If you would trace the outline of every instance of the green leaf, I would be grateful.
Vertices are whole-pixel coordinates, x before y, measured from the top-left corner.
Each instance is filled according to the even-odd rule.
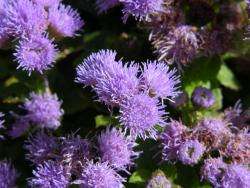
[[[138,169],[140,170],[135,171],[131,176],[129,179],[129,183],[139,184],[141,183],[145,183],[150,177],[151,173],[147,170],[143,169]]]
[[[223,104],[222,103],[223,97],[222,92],[220,88],[215,88],[213,89],[212,90],[212,91],[216,99],[215,103],[212,108],[218,110],[222,108]]]
[[[111,124],[112,120],[112,118],[108,116],[100,115],[99,115],[95,117],[95,120],[96,128],[103,126],[107,126],[107,125]]]
[[[239,90],[240,88],[239,84],[235,77],[233,73],[228,66],[224,63],[223,63],[220,68],[219,72],[217,76],[218,81],[219,79],[220,84],[230,89],[235,90]]]

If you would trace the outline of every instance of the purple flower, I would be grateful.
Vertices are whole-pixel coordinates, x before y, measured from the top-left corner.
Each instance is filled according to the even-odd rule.
[[[195,88],[195,89],[192,94],[192,101],[195,106],[207,108],[211,107],[215,102],[215,98],[213,94],[209,89],[202,87],[199,87]]]
[[[158,103],[157,99],[151,98],[148,96],[144,94],[138,94],[128,100],[123,104],[121,105],[120,112],[120,123],[125,126],[126,129],[129,129],[130,133],[134,136],[138,136],[144,139],[149,138],[147,137],[156,138],[156,132],[155,125],[164,126],[165,124],[163,117],[165,115],[164,108],[163,106],[159,106]]]
[[[181,144],[183,143],[184,139],[184,133],[185,133],[187,129],[181,122],[173,120],[166,125],[164,132],[159,137],[162,147],[163,145],[162,152],[162,159],[166,161],[176,160],[178,155],[178,151]]]
[[[144,89],[149,93],[149,96],[155,96],[163,99],[168,98],[170,99],[177,96],[179,94],[178,87],[177,85],[180,83],[179,76],[176,76],[176,69],[170,70],[168,65],[162,62],[153,61],[153,62],[148,61],[144,66],[143,72],[140,79]]]
[[[38,35],[43,33],[47,28],[48,24],[46,19],[47,15],[47,14],[43,7],[39,5],[33,3],[32,1],[28,0],[12,0],[10,1],[9,1],[5,9],[4,14],[3,23],[7,30],[9,34],[13,36],[24,37],[26,38],[32,36],[33,34],[37,36]]]
[[[40,164],[47,160],[54,159],[56,151],[59,149],[59,144],[57,138],[46,134],[43,132],[39,132],[34,136],[30,137],[25,143],[24,148],[29,152],[26,154],[26,158],[32,162],[36,164]]]
[[[138,85],[139,81],[137,77],[138,67],[135,65],[127,65],[123,66],[122,61],[115,61],[116,52],[109,50],[102,50],[97,53],[92,53],[88,58],[84,60],[82,64],[78,66],[77,71],[77,77],[76,81],[83,84],[88,85],[92,85],[94,89],[97,93],[99,100],[110,106],[116,106],[121,103],[126,99],[138,93]]]
[[[29,118],[28,118],[25,116],[20,116],[16,114],[13,114],[14,118],[15,116],[15,121],[12,125],[10,131],[9,129],[8,135],[12,137],[13,138],[17,138],[23,135],[30,127],[30,122]]]
[[[177,63],[180,69],[182,65],[185,65],[191,61],[197,54],[198,49],[199,47],[199,43],[196,32],[195,28],[194,28],[190,26],[183,25],[175,28],[169,31],[169,32],[164,38],[164,40],[157,41],[153,44],[157,47],[157,51],[160,55],[159,60],[165,60],[170,63]]]
[[[170,101],[170,105],[175,108],[181,107],[185,105],[185,103],[186,105],[189,99],[188,94],[185,92],[180,93],[178,96],[177,96],[172,99],[174,101]]]
[[[227,164],[223,162],[222,158],[209,158],[204,161],[204,164],[201,169],[201,173],[202,179],[204,179],[208,181],[215,187],[219,187],[221,183],[221,178],[222,180],[223,174],[224,172],[227,167]]]
[[[240,125],[245,123],[245,118],[242,118],[241,115],[243,111],[242,109],[242,105],[240,100],[239,100],[235,103],[234,107],[230,107],[224,110],[224,117],[225,121],[229,122],[231,123],[233,127],[231,128],[241,128],[242,125]]]
[[[17,171],[14,169],[11,163],[5,160],[1,161],[0,162],[0,187],[3,188],[8,188],[15,187],[16,181],[16,180],[18,177]]]
[[[42,164],[39,164],[36,169],[37,170],[33,170],[33,175],[35,176],[29,179],[29,184],[31,187],[46,188],[64,188],[68,187],[69,183],[69,176],[70,176],[65,170],[63,166],[57,163],[52,161],[49,161]]]
[[[33,2],[46,8],[46,9],[52,7],[57,7],[62,0],[32,0]]]
[[[21,40],[17,47],[15,55],[16,59],[18,63],[18,68],[20,68],[24,70],[27,70],[30,75],[32,71],[37,71],[41,73],[53,66],[53,62],[54,62],[57,55],[57,50],[55,46],[51,40],[50,40],[45,36],[34,36],[27,40]]]
[[[95,187],[102,188],[122,188],[124,179],[109,166],[107,162],[101,163],[95,163],[95,164],[91,161],[90,161],[83,170],[81,179],[78,181],[81,183],[81,187],[84,188],[97,188]]]
[[[205,150],[205,149],[204,145],[197,140],[188,140],[186,141],[180,145],[178,156],[180,161],[184,164],[188,165],[192,165],[197,164],[200,159],[202,156]]]
[[[57,129],[60,125],[60,121],[64,113],[63,109],[61,109],[62,102],[60,101],[59,100],[56,94],[52,94],[48,92],[46,92],[41,94],[31,93],[29,98],[26,99],[23,108],[28,111],[27,112],[28,114],[26,115],[31,122],[41,128]]]
[[[71,135],[67,137],[62,137],[60,138],[61,142],[61,154],[63,158],[63,162],[69,164],[70,170],[71,168],[71,173],[77,175],[81,174],[80,170],[82,166],[84,166],[88,159],[90,159],[91,156],[90,151],[90,144],[88,140],[86,139],[82,139],[79,135],[75,136],[73,135]]]
[[[109,164],[117,169],[120,169],[125,170],[127,166],[131,166],[133,164],[133,160],[139,156],[139,152],[134,152],[134,147],[137,146],[136,142],[130,137],[125,135],[125,132],[123,132],[114,128],[110,128],[108,127],[105,132],[102,132],[100,136],[98,138],[98,142],[100,155],[103,162],[108,162]]]
[[[109,9],[114,7],[120,3],[119,0],[96,0],[96,5],[98,9],[98,12],[99,14],[105,12]]]
[[[57,8],[56,6],[49,9],[49,14],[48,18],[49,22],[49,27],[50,31],[54,36],[59,38],[62,37],[71,37],[75,36],[77,31],[84,25],[84,23],[81,19],[79,13],[75,10],[74,10],[69,6],[65,6],[62,4],[60,4]]]
[[[170,188],[172,187],[170,182],[166,177],[164,173],[165,172],[163,172],[159,170],[155,171],[157,172],[154,172],[151,178],[148,182],[146,188]]]
[[[126,22],[129,16],[130,15],[134,16],[137,19],[141,21],[142,20],[147,20],[148,16],[155,13],[162,12],[163,10],[163,5],[164,1],[162,0],[120,0],[120,1],[124,6],[123,10],[124,16],[123,20]]]
[[[234,164],[231,165],[230,164],[226,170],[225,169],[224,175],[222,179],[221,187],[226,188],[248,188],[250,184],[250,171],[247,166],[240,165]]]

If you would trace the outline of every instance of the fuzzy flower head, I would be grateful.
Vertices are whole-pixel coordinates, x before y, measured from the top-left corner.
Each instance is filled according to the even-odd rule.
[[[188,140],[181,144],[180,146],[178,156],[179,156],[179,160],[184,164],[188,165],[192,165],[197,164],[200,159],[202,156],[205,150],[205,149],[204,145],[197,140]]]
[[[211,107],[215,102],[215,98],[213,94],[209,89],[202,87],[198,87],[193,91],[192,96],[192,101],[195,106],[207,108]]]
[[[81,180],[78,182],[81,182],[81,187],[84,188],[122,188],[124,179],[114,170],[109,166],[107,162],[103,163],[93,163],[92,161],[90,162],[89,162],[83,170]]]
[[[117,169],[126,169],[127,166],[131,166],[133,164],[133,160],[139,156],[139,153],[134,151],[134,147],[138,145],[136,143],[131,137],[127,136],[126,138],[125,132],[123,132],[114,128],[107,128],[105,132],[102,132],[100,136],[98,138],[98,142],[100,155],[103,162],[108,162],[109,164]]]
[[[234,164],[231,165],[230,164],[224,173],[224,175],[222,179],[221,187],[226,188],[248,188],[250,184],[250,171],[247,166],[240,165]]]
[[[119,0],[96,0],[96,5],[98,9],[98,12],[99,14],[105,12],[109,9],[110,9],[114,7],[120,3]]]
[[[47,9],[48,8],[53,7],[57,7],[62,0],[32,0],[33,2],[37,4],[42,6]]]
[[[78,66],[77,71],[77,77],[76,81],[83,84],[92,86],[96,92],[100,101],[104,102],[107,106],[116,106],[122,103],[122,101],[138,93],[138,85],[139,81],[137,77],[138,67],[135,65],[123,65],[121,61],[116,61],[115,59],[116,55],[116,51],[106,50],[102,50],[96,53],[92,53],[89,57],[84,60],[82,64]]]
[[[225,121],[229,122],[233,125],[232,126],[239,128],[241,123],[244,123],[244,118],[242,118],[240,117],[243,111],[242,109],[242,105],[240,100],[238,100],[233,107],[230,107],[224,110],[224,117]]]
[[[64,113],[63,109],[61,109],[62,102],[60,101],[59,100],[56,94],[52,94],[48,92],[46,92],[42,94],[31,93],[29,98],[25,100],[25,102],[23,106],[26,111],[27,109],[27,116],[32,123],[42,128],[57,129],[60,125],[60,121]]]
[[[25,143],[24,148],[28,151],[26,155],[26,158],[35,164],[40,164],[51,159],[55,156],[56,151],[58,148],[58,141],[55,137],[48,135],[43,132],[39,132],[34,136],[30,137]]]
[[[178,85],[180,82],[179,78],[176,74],[176,69],[170,70],[168,66],[164,63],[155,61],[151,62],[150,61],[143,65],[145,66],[144,67],[143,72],[141,76],[141,83],[145,89],[149,94],[149,96],[155,96],[163,99],[176,97],[179,93],[178,89]]]
[[[172,119],[166,126],[164,130],[161,134],[159,138],[162,146],[162,159],[165,161],[173,161],[177,159],[177,156],[180,145],[182,144],[184,139],[183,135],[184,135],[187,129],[181,122],[173,120]]]
[[[34,177],[30,178],[29,183],[30,186],[32,187],[51,188],[64,188],[68,187],[69,183],[69,176],[62,165],[58,164],[57,163],[52,161],[49,161],[42,164],[39,164],[36,169],[37,170],[33,170],[33,173]]]
[[[16,180],[18,177],[17,171],[13,168],[12,164],[8,162],[5,160],[1,161],[0,162],[0,187],[2,188],[6,188],[15,187],[16,183]]]
[[[28,0],[13,0],[9,1],[6,7],[4,12],[5,16],[3,20],[3,22],[8,31],[9,34],[13,36],[22,37],[26,38],[31,36],[35,34],[36,36],[43,33],[47,28],[48,25],[46,17],[47,17],[47,14],[43,7],[39,5],[33,3],[32,1]]]
[[[17,138],[23,135],[30,127],[30,121],[29,123],[30,119],[25,116],[20,116],[16,114],[13,114],[14,118],[15,116],[15,121],[12,125],[10,131],[9,129],[8,135],[12,137],[13,138]]]
[[[154,172],[151,178],[148,182],[146,188],[171,188],[171,184],[169,180],[166,177],[164,173],[165,172],[163,172],[159,170],[155,171],[157,172]]]
[[[84,25],[84,23],[81,19],[79,13],[75,10],[74,10],[69,6],[65,6],[62,4],[61,3],[58,7],[54,7],[50,9],[49,10],[49,14],[48,18],[49,22],[49,27],[50,31],[54,36],[58,38],[63,37],[71,37],[75,36],[77,31]]]
[[[155,46],[157,50],[156,51],[160,54],[159,59],[160,61],[163,60],[167,61],[169,63],[175,63],[180,67],[178,68],[182,68],[183,65],[187,65],[197,54],[197,53],[199,46],[199,41],[196,34],[196,29],[190,26],[182,25],[177,27],[176,27],[169,31],[167,35],[163,39],[157,40],[157,39],[153,41],[153,45]]]
[[[57,55],[57,50],[55,46],[51,40],[44,36],[38,36],[34,37],[34,36],[27,40],[21,40],[17,47],[15,54],[16,60],[18,63],[18,68],[28,71],[30,75],[32,71],[36,71],[42,74],[45,70],[47,70],[52,67],[54,62]]]
[[[135,17],[137,19],[141,21],[143,20],[147,20],[148,16],[155,13],[162,12],[163,10],[163,5],[164,1],[162,0],[120,0],[120,1],[124,6],[123,10],[124,16],[124,21],[125,23],[130,15],[131,15]]]
[[[163,117],[165,114],[163,107],[158,105],[158,101],[155,99],[148,96],[144,94],[138,94],[133,97],[124,103],[121,107],[120,112],[121,112],[120,117],[120,122],[125,128],[129,130],[132,135],[141,137],[141,138],[145,139],[149,137],[154,138],[156,138],[156,132],[155,125],[164,126],[165,124]]]
[[[201,175],[202,179],[204,179],[208,181],[215,187],[219,187],[221,179],[226,168],[227,168],[227,164],[223,162],[222,158],[209,158],[204,161],[204,164],[201,169]]]

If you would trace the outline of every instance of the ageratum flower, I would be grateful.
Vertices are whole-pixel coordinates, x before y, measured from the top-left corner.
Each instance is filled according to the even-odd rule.
[[[250,184],[250,171],[247,166],[240,165],[236,164],[232,164],[228,166],[225,171],[221,181],[221,187],[226,188],[248,188]]]
[[[0,162],[0,187],[3,188],[8,188],[15,187],[16,183],[16,179],[18,178],[18,174],[16,170],[13,167],[11,163],[5,160],[1,161]]]
[[[23,135],[30,127],[30,122],[29,118],[28,118],[25,116],[20,116],[16,114],[13,114],[14,118],[15,116],[15,121],[12,125],[10,131],[9,129],[8,135],[12,137],[13,138],[17,138]]]
[[[131,166],[134,162],[132,161],[139,156],[139,152],[134,152],[134,147],[137,146],[136,142],[129,136],[125,136],[126,133],[116,129],[117,128],[111,128],[107,127],[106,131],[102,132],[98,138],[98,142],[100,155],[103,162],[108,162],[109,164],[117,169],[120,169],[125,170],[127,166]]]
[[[41,34],[47,29],[48,23],[46,19],[47,18],[47,14],[43,7],[39,5],[33,3],[32,1],[28,0],[10,0],[12,1],[8,1],[8,3],[6,6],[4,13],[3,23],[6,28],[8,32],[11,36],[24,37],[26,38],[32,36],[34,33],[37,37],[37,35]]]
[[[26,158],[35,164],[40,164],[47,160],[54,159],[56,151],[59,149],[59,144],[57,138],[50,135],[48,135],[43,132],[38,132],[35,136],[29,137],[29,138],[25,143],[24,148],[28,151],[26,155]]]
[[[155,97],[154,96],[164,99],[168,98],[170,99],[177,96],[179,94],[178,87],[179,82],[180,84],[179,76],[176,76],[176,69],[170,70],[168,65],[162,62],[152,61],[153,62],[149,61],[148,62],[144,64],[143,72],[140,78],[141,84],[146,91],[148,92],[149,96]]]
[[[120,0],[120,2],[124,5],[123,12],[124,16],[123,19],[125,23],[130,15],[134,16],[137,19],[141,21],[143,20],[147,20],[148,16],[152,14],[153,14],[164,11],[163,10],[163,5],[164,1],[162,0]]]
[[[23,107],[27,112],[27,116],[32,123],[42,128],[57,129],[60,125],[60,121],[64,113],[63,109],[61,109],[62,102],[60,101],[59,100],[56,94],[52,94],[48,92],[46,92],[41,94],[31,93],[29,97],[29,98],[26,99],[24,104]]]
[[[84,25],[84,23],[81,19],[79,13],[75,10],[74,10],[69,6],[65,6],[62,4],[61,3],[58,7],[56,6],[49,9],[49,13],[48,17],[49,25],[50,32],[56,37],[58,38],[63,37],[71,37],[75,36],[77,31]]]
[[[138,94],[126,101],[121,105],[120,112],[120,123],[127,129],[128,129],[133,136],[138,136],[144,139],[149,138],[147,137],[156,138],[156,132],[155,125],[164,126],[165,124],[163,117],[165,114],[163,107],[158,105],[158,100],[154,98],[150,98],[148,95],[144,94]]]
[[[205,150],[205,149],[204,145],[197,140],[188,140],[181,144],[180,146],[178,156],[180,161],[184,164],[189,165],[193,165],[198,163],[198,162],[201,158]]]
[[[93,163],[91,160],[85,167],[83,170],[81,179],[78,181],[82,183],[81,184],[80,186],[83,188],[122,188],[123,186],[124,179],[114,170],[109,166],[107,162],[101,163]]]
[[[39,164],[35,170],[33,170],[33,173],[34,177],[30,178],[28,182],[31,187],[48,188],[65,188],[69,186],[69,174],[67,173],[62,165],[52,161],[48,161],[42,164]]]
[[[241,124],[243,123],[244,124],[245,119],[241,117],[242,111],[243,113],[242,105],[240,100],[238,100],[233,107],[226,108],[224,111],[224,117],[225,121],[226,121],[232,124],[233,127],[231,128],[241,128]]]
[[[98,7],[98,12],[99,14],[105,12],[109,9],[110,9],[114,7],[120,3],[119,0],[97,0],[96,3],[97,9]]]
[[[148,182],[146,186],[146,188],[170,188],[172,187],[170,182],[166,177],[164,173],[165,172],[163,172],[159,170],[155,171],[157,172],[154,172],[151,178]]]
[[[122,103],[126,99],[138,93],[138,85],[139,81],[137,77],[138,67],[135,65],[127,65],[123,66],[122,61],[115,61],[116,52],[109,50],[102,50],[96,53],[92,53],[88,58],[84,60],[82,64],[78,66],[77,71],[77,77],[76,81],[83,84],[88,85],[92,85],[94,89],[97,93],[99,100],[110,106],[116,106]]]
[[[33,2],[44,7],[46,9],[52,7],[57,7],[62,0],[32,0]]]
[[[187,128],[181,122],[173,120],[166,125],[165,129],[161,135],[159,136],[160,142],[163,148],[162,149],[162,159],[165,161],[175,161],[177,158],[180,145],[183,143],[184,139],[184,135],[187,130]]]
[[[227,164],[223,162],[222,158],[209,158],[204,161],[204,164],[201,169],[201,175],[202,179],[209,181],[214,187],[219,187],[221,183],[221,180],[223,176],[224,172],[227,167]]]
[[[211,107],[215,102],[215,98],[213,94],[209,89],[202,87],[199,87],[195,88],[195,89],[192,94],[192,101],[195,106],[207,108]]]
[[[14,55],[16,57],[16,61],[19,63],[18,68],[28,71],[29,75],[30,75],[32,71],[36,71],[42,74],[45,70],[47,70],[52,67],[54,62],[57,55],[57,50],[55,46],[52,41],[45,36],[37,36],[37,35],[32,37],[27,40],[21,40],[16,49],[16,51]]]
[[[4,47],[7,42],[8,41],[10,37],[7,31],[4,23],[3,22],[3,18],[5,17],[5,10],[7,2],[6,0],[1,0],[0,3],[0,16],[2,19],[0,19],[0,48]]]
[[[155,46],[156,50],[159,54],[159,61],[164,60],[170,63],[177,63],[177,64],[180,68],[188,63],[196,56],[199,48],[199,40],[197,37],[196,29],[194,27],[183,25],[181,25],[170,30],[166,36],[159,40],[157,40],[157,37],[153,42],[154,47]]]

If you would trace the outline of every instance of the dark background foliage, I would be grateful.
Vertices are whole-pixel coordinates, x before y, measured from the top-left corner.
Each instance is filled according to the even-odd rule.
[[[95,96],[90,88],[83,88],[74,82],[75,76],[75,67],[87,56],[92,52],[105,48],[113,49],[117,50],[119,57],[124,57],[124,61],[135,61],[142,62],[148,59],[155,59],[156,55],[153,52],[153,48],[148,41],[148,31],[131,18],[126,25],[121,22],[121,11],[120,6],[111,10],[106,14],[98,15],[95,8],[94,0],[65,0],[64,3],[70,5],[79,11],[86,24],[78,37],[65,39],[58,44],[61,53],[54,68],[46,72],[51,90],[56,93],[63,102],[63,108],[65,111],[61,127],[56,131],[55,135],[65,135],[76,131],[84,137],[89,138],[96,135],[97,131],[110,122],[109,113],[108,109],[101,104],[94,101]],[[241,45],[233,52],[227,53],[220,57],[206,58],[200,58],[194,62],[191,66],[186,67],[182,76],[183,84],[183,89],[190,94],[196,85],[202,85],[211,88],[216,96],[217,101],[215,109],[212,112],[234,104],[238,99],[242,99],[244,107],[250,106],[250,69],[249,52],[247,42],[240,41]],[[6,123],[7,129],[13,120],[9,112],[21,110],[18,107],[31,91],[44,90],[43,76],[34,73],[30,76],[25,72],[16,69],[17,64],[13,60],[12,49],[5,49],[0,51],[0,111],[6,114]],[[159,151],[154,141],[140,142],[140,147],[145,152],[137,162],[137,168],[131,170],[132,174],[127,185],[129,187],[143,187],[145,182],[156,169],[162,169],[169,178],[177,185],[184,187],[210,187],[205,183],[200,183],[199,178],[199,164],[195,167],[187,167],[180,164],[171,165],[167,164],[159,164],[159,159],[152,156]],[[25,160],[25,152],[23,148],[23,144],[28,135],[15,139],[8,138],[0,142],[0,159],[6,158],[11,160],[20,173],[20,177],[18,183],[19,187],[26,187],[26,179],[32,175],[32,167],[30,163]],[[192,121],[183,114],[187,114],[189,109],[183,109],[182,111],[183,120]],[[172,112],[173,116],[179,113]]]

